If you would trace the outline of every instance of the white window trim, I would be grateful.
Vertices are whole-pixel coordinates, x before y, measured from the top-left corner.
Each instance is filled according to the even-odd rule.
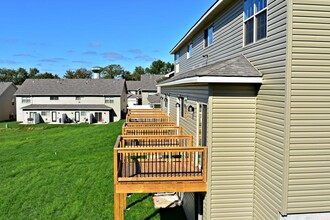
[[[214,25],[213,24],[209,25],[206,29],[205,28],[203,33],[204,37],[203,35],[204,40],[203,43],[204,43],[203,47],[204,45],[204,49],[207,48],[211,47],[214,43]],[[211,28],[213,29],[212,34],[212,42],[210,45],[209,40],[210,36],[209,33],[209,29]],[[205,38],[205,32],[207,29],[207,38]],[[207,40],[208,45],[206,46],[205,47],[205,43]]]
[[[257,10],[255,2],[255,0],[254,0],[253,9],[253,15],[245,19],[244,16],[244,8],[243,11],[243,47],[249,46],[257,42],[267,39],[268,37],[268,0],[267,1],[267,6],[258,12],[256,12]],[[266,21],[267,19],[266,28],[266,34],[265,38],[264,38],[257,40],[257,21],[256,17],[261,13],[263,12],[266,11]],[[254,19],[253,22],[253,42],[252,42],[248,44],[245,43],[245,22],[253,18]]]
[[[109,96],[105,96],[104,101],[104,103],[109,104],[113,104],[114,102],[114,97]]]
[[[21,103],[31,103],[32,102],[32,98],[27,96],[23,96],[21,100]]]

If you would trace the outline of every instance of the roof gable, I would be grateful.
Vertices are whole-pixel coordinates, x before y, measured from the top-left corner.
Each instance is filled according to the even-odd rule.
[[[0,97],[11,85],[15,86],[12,82],[0,82]]]
[[[147,74],[143,75],[141,75],[141,78],[142,90],[146,90],[148,91],[153,90],[157,90],[156,84],[157,86],[157,80],[161,79],[163,76],[164,75]]]

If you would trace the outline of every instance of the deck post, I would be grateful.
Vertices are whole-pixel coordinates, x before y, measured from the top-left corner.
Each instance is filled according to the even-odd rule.
[[[115,191],[114,196],[114,219],[117,220],[124,220],[124,210],[126,207],[126,194],[124,193],[116,193]]]

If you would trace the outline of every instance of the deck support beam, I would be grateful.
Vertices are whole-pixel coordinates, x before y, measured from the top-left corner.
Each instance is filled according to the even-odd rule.
[[[115,184],[115,192],[120,193],[145,193],[166,192],[206,192],[207,188],[207,184],[204,182],[186,182],[171,181],[167,182],[131,182],[123,183],[123,182]]]

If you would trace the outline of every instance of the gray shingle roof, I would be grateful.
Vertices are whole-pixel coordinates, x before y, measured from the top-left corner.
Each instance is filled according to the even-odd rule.
[[[113,79],[27,79],[17,91],[15,94],[16,96],[23,95],[82,95],[86,96],[93,95],[121,95],[125,85],[125,80],[121,79],[117,80]]]
[[[160,95],[158,94],[154,94],[156,95],[149,95],[147,99],[148,99],[149,103],[157,103],[155,104],[160,103]]]
[[[127,85],[127,89],[130,91],[132,90],[136,90],[141,89],[141,81],[126,81]]]
[[[0,82],[0,95],[2,95],[8,88],[9,87],[14,83],[11,82]]]
[[[207,65],[187,72],[180,74],[178,74],[171,78],[161,82],[159,84],[167,83],[170,82],[186,78],[197,77],[210,76],[233,77],[260,77],[263,75],[242,55],[212,64]]]
[[[146,74],[142,75],[141,74],[142,91],[144,90],[151,91],[149,90],[156,91],[157,89],[156,84],[157,86],[157,80],[161,79],[164,76],[162,75]]]
[[[48,105],[32,104],[21,108],[24,110],[112,110],[112,108],[108,106],[104,105],[89,105],[83,104],[85,105],[79,104],[71,104],[73,105],[65,104],[58,105],[52,104]]]

